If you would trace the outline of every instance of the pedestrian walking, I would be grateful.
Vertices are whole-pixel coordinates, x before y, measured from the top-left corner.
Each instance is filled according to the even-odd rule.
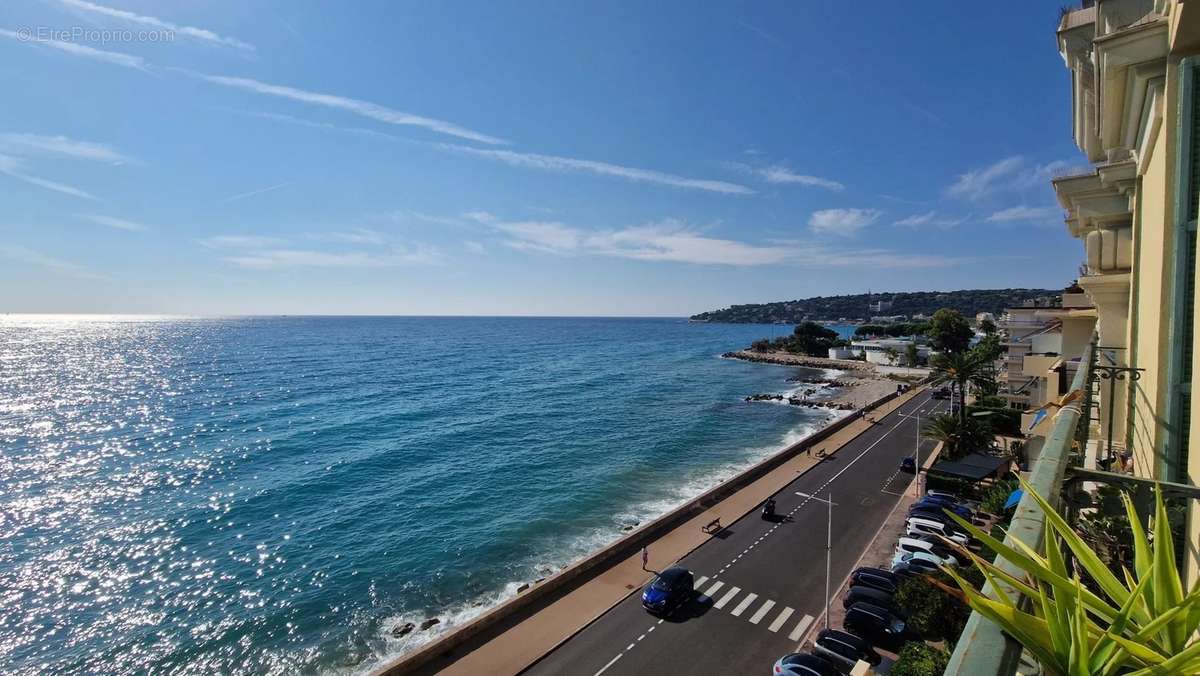
[[[642,552],[642,566],[643,570],[647,569],[649,553],[648,555],[648,547],[643,547]]]

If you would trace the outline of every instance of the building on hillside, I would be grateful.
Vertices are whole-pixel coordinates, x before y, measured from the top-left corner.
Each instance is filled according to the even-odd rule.
[[[877,314],[881,314],[892,309],[893,305],[893,301],[889,300],[888,301],[880,300],[881,301],[870,302],[868,308],[870,313]]]

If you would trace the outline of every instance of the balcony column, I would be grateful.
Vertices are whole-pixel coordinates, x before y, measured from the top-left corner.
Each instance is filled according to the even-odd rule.
[[[1099,363],[1106,364],[1109,356],[1119,366],[1128,366],[1127,344],[1131,275],[1127,273],[1088,275],[1077,281],[1097,308],[1098,354]],[[1098,447],[1102,452],[1107,443],[1109,413],[1112,412],[1112,436],[1114,451],[1124,450],[1127,444],[1125,439],[1128,383],[1119,382],[1111,395],[1108,381],[1099,381],[1099,416],[1097,433]],[[1084,465],[1089,468],[1096,468],[1096,452],[1085,454]],[[1099,348],[1115,348],[1107,351]]]

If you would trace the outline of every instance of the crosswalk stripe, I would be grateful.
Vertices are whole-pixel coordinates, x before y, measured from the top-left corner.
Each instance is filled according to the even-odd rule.
[[[758,624],[776,603],[772,600],[767,600],[753,616],[748,620],[752,624]]]
[[[793,613],[794,609],[790,607],[785,607],[784,609],[774,621],[769,625],[768,630],[772,632],[777,632],[785,624],[787,620]]]
[[[798,641],[812,622],[814,618],[811,616],[806,614],[800,621],[789,635],[789,639],[793,641]]]
[[[711,599],[719,589],[724,585],[724,581],[716,581],[707,591],[703,593]]]
[[[709,579],[707,576],[703,576],[695,581],[693,588],[697,589],[701,587]]]
[[[714,607],[721,610],[727,603],[740,593],[740,588],[735,586],[721,598],[718,602],[714,604]]]
[[[758,595],[754,593],[749,593],[735,608],[731,614],[734,616],[740,616],[757,597],[758,599]]]

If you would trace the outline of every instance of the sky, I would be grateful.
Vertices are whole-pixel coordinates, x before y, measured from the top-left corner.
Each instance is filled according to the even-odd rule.
[[[33,0],[0,3],[0,204],[0,312],[230,314],[595,315],[681,316],[735,304],[848,293],[1067,285],[1082,259],[1082,247],[1067,232],[1047,179],[1087,167],[1071,140],[1069,74],[1055,48],[1055,3],[842,2],[394,2]]]

